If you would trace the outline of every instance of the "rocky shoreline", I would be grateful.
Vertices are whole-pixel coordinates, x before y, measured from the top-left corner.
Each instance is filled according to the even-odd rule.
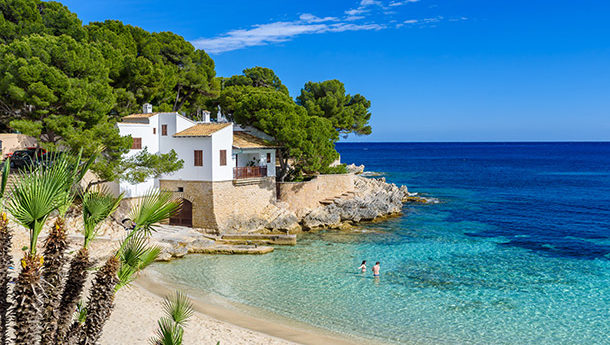
[[[385,178],[370,178],[356,175],[354,182],[355,190],[328,201],[316,208],[295,213],[289,210],[281,202],[274,205],[274,209],[261,212],[263,217],[251,219],[234,225],[236,231],[222,234],[204,234],[193,229],[185,230],[177,234],[174,230],[166,231],[166,236],[157,234],[153,237],[165,248],[160,259],[166,261],[192,253],[225,254],[263,254],[273,251],[273,245],[293,245],[297,242],[294,234],[305,232],[332,229],[349,230],[358,223],[381,220],[402,214],[403,204],[408,202],[427,203],[435,203],[434,199],[424,198],[409,192],[406,186],[399,186],[386,182]],[[273,214],[268,218],[263,218],[265,214]]]

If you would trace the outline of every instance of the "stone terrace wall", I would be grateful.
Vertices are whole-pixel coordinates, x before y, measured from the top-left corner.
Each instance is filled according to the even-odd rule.
[[[268,206],[276,202],[276,198],[275,177],[267,177],[263,178],[259,178],[229,181],[217,182],[213,182],[214,207],[214,211],[217,223],[217,227],[221,233],[239,231],[243,224],[251,221],[255,221]]]
[[[320,206],[320,201],[330,198],[336,197],[346,192],[354,191],[354,174],[349,174],[339,174],[319,175],[310,181],[300,182],[283,182],[277,184],[278,196],[279,201],[287,203],[289,209],[298,215],[302,213]]]
[[[160,180],[160,189],[173,192],[174,197],[189,200],[192,204],[193,227],[198,228],[217,230],[221,233],[238,231],[238,228],[251,221],[258,219],[263,210],[276,201],[275,177],[267,177],[230,181],[215,182],[176,180]],[[183,192],[177,192],[179,187],[183,188]]]

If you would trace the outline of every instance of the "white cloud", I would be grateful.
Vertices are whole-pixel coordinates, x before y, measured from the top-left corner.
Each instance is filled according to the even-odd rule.
[[[421,22],[426,23],[435,23],[439,22],[445,18],[441,16],[436,16],[438,17],[426,18],[422,19]]]
[[[306,34],[318,34],[330,32],[361,31],[380,30],[386,27],[379,24],[358,24],[342,22],[334,23],[306,22],[309,17],[297,21],[287,22],[276,22],[256,25],[248,29],[233,30],[214,38],[204,38],[198,39],[192,42],[195,47],[205,50],[210,53],[220,53],[255,46],[267,45],[268,44],[288,41],[296,36]]]
[[[360,5],[361,6],[365,7],[368,6],[376,5],[380,6],[382,5],[381,1],[375,0],[361,0]]]
[[[367,12],[367,11],[369,11],[364,8],[356,8],[358,9],[353,9],[345,11],[344,13],[348,15],[353,16]]]
[[[354,16],[359,15],[365,13],[369,11],[369,7],[374,6],[378,6],[384,8],[384,6],[382,2],[378,0],[361,0],[358,7],[354,9],[346,10],[347,11],[343,12],[349,16]]]
[[[321,18],[309,13],[304,13],[298,18],[302,21],[308,23],[315,23],[333,21],[338,21],[338,18],[334,17],[327,17]]]
[[[401,1],[392,1],[388,6],[392,7],[405,5],[405,4],[418,2],[421,0],[405,0]]]
[[[241,49],[254,46],[261,46],[276,43],[289,41],[300,35],[352,31],[365,31],[380,30],[392,27],[397,29],[407,25],[418,25],[434,27],[436,23],[445,19],[441,16],[419,19],[411,19],[397,22],[396,18],[386,17],[391,14],[396,14],[396,12],[389,10],[405,4],[418,2],[421,0],[393,0],[389,1],[371,0],[359,0],[357,8],[344,11],[345,15],[341,17],[319,17],[310,13],[302,13],[297,20],[289,21],[280,21],[254,25],[248,28],[232,30],[215,37],[197,39],[192,42],[195,47],[205,50],[209,53],[219,53]],[[457,21],[467,20],[466,16],[448,20]],[[372,14],[379,14],[379,18],[375,19]]]

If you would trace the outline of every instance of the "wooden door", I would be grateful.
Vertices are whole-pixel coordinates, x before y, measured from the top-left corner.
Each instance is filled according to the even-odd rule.
[[[180,211],[174,216],[170,218],[170,225],[174,225],[192,227],[192,203],[186,199],[182,199],[182,205]]]

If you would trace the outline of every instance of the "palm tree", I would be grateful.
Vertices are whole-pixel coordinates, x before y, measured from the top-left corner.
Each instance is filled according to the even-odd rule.
[[[63,268],[67,261],[65,254],[68,246],[65,225],[65,215],[73,203],[76,193],[75,188],[98,156],[96,152],[83,164],[81,165],[82,149],[75,161],[71,163],[71,174],[66,176],[67,178],[64,185],[65,194],[60,206],[58,208],[58,214],[45,242],[43,255],[44,259],[44,264],[42,274],[45,290],[44,307],[42,323],[43,327],[41,345],[50,345],[55,343],[55,333],[57,326],[59,315],[58,307],[60,302],[60,293],[62,292],[63,278]],[[50,154],[50,159],[42,163],[46,165],[50,164],[59,158],[57,154],[54,155]],[[72,161],[69,156],[65,157],[70,161]]]
[[[87,270],[90,266],[88,249],[92,241],[97,235],[97,226],[109,216],[116,211],[123,197],[122,194],[116,198],[106,189],[100,187],[95,190],[86,191],[82,196],[83,231],[84,239],[83,245],[72,260],[59,306],[57,327],[55,337],[47,344],[52,344],[63,341],[68,333],[72,318],[73,312],[81,296],[87,277]]]
[[[192,315],[193,313],[193,307],[191,302],[185,294],[177,290],[173,295],[167,296],[164,300],[162,305],[166,316],[161,318],[158,322],[159,328],[156,333],[156,336],[150,339],[151,345],[181,345],[184,331],[184,327]]]
[[[157,258],[160,252],[160,247],[148,246],[148,238],[142,231],[126,238],[117,256],[113,256],[108,259],[103,267],[97,272],[91,289],[87,306],[87,316],[82,328],[80,328],[80,344],[95,344],[101,334],[102,328],[109,317],[114,307],[114,296],[119,289],[128,285],[135,280],[136,274],[149,265]]]
[[[6,207],[17,222],[30,231],[30,244],[21,260],[21,269],[13,291],[14,298],[16,302],[12,311],[15,325],[15,344],[36,344],[40,338],[40,320],[43,303],[43,288],[41,284],[41,268],[43,264],[43,257],[37,254],[37,240],[50,213],[60,207],[66,196],[65,184],[72,172],[66,159],[59,158],[49,167],[38,165],[20,173],[15,184],[12,189],[12,194]]]
[[[6,345],[8,341],[8,314],[10,303],[8,299],[8,293],[10,278],[9,272],[12,265],[11,248],[12,235],[8,228],[8,220],[6,212],[1,212],[0,215],[0,345]],[[0,200],[3,200],[10,169],[10,159],[6,159],[2,171],[2,180],[0,183]]]
[[[132,282],[136,273],[154,261],[159,253],[159,249],[155,247],[147,247],[148,235],[155,230],[155,224],[168,219],[180,209],[180,202],[172,199],[172,193],[158,190],[151,190],[137,204],[131,216],[135,226],[129,235],[124,239],[115,255],[109,258],[101,269],[97,272],[91,288],[87,305],[87,317],[82,329],[80,345],[93,345],[99,339],[103,326],[109,317],[114,307],[114,295],[118,289]]]

